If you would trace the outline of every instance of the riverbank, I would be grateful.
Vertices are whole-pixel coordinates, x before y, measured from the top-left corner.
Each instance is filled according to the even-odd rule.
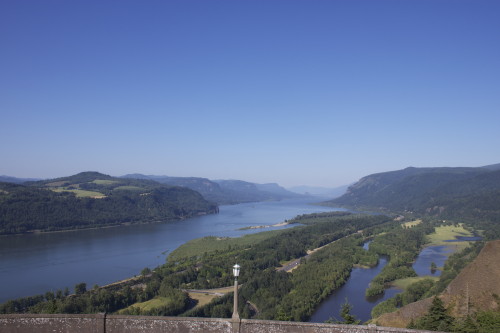
[[[217,212],[209,213],[199,214],[191,216],[181,217],[173,219],[162,220],[144,221],[129,222],[125,222],[110,224],[106,224],[94,226],[87,227],[77,226],[73,228],[68,228],[57,230],[47,230],[37,229],[26,231],[21,233],[1,234],[0,233],[0,237],[17,236],[39,234],[49,234],[58,233],[75,232],[87,230],[96,230],[112,228],[139,225],[159,224],[164,223],[169,223],[183,221],[189,219],[212,214],[217,214]]]
[[[279,223],[270,225],[262,225],[246,227],[238,229],[239,230],[246,230],[259,229],[275,227],[282,227],[286,226],[290,224],[289,222],[283,222]]]

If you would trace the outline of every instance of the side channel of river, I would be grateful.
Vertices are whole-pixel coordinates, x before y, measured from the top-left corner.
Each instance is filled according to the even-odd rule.
[[[348,281],[340,288],[333,293],[324,301],[320,304],[311,317],[310,322],[323,322],[331,318],[338,320],[343,320],[340,316],[340,310],[342,305],[347,300],[353,307],[351,313],[363,322],[365,322],[371,319],[371,311],[375,305],[392,297],[403,291],[393,287],[386,289],[383,295],[376,297],[365,297],[365,291],[368,287],[370,282],[383,268],[387,263],[388,257],[381,257],[377,266],[368,269],[362,268],[354,268]],[[420,252],[412,266],[416,272],[418,276],[426,276],[437,277],[441,275],[441,269],[431,270],[431,263],[434,262],[438,268],[442,268],[447,260],[449,255],[455,252],[456,248],[452,243],[458,241],[476,241],[482,239],[479,237],[459,237],[456,239],[447,241],[450,245],[427,246]],[[367,250],[370,242],[366,242],[362,247]]]
[[[377,304],[396,295],[402,290],[395,288],[388,288],[382,296],[366,298],[365,292],[371,281],[383,268],[388,263],[388,258],[384,256],[380,258],[377,266],[370,268],[353,268],[350,276],[347,282],[341,287],[335,291],[326,299],[320,304],[311,317],[310,322],[324,322],[329,319],[343,320],[340,316],[340,310],[342,305],[347,300],[353,307],[351,313],[363,322],[368,321],[371,317],[371,309]],[[363,244],[363,248],[367,249],[369,242]]]
[[[275,228],[239,230],[246,227],[275,224],[302,214],[338,210],[343,210],[311,204],[323,200],[320,198],[300,199],[221,206],[219,214],[204,216],[176,222],[125,226],[110,228],[65,232],[4,236],[0,236],[0,303],[10,299],[34,295],[66,288],[72,290],[75,284],[85,282],[90,289],[95,284],[104,285],[139,274],[144,267],[152,268],[164,263],[168,253],[189,240],[210,235],[217,236],[236,237],[246,234],[271,230]],[[291,225],[280,228],[294,227]]]

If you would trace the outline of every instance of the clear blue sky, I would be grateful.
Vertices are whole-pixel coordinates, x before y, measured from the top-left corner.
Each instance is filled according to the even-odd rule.
[[[368,174],[414,166],[481,166],[500,162],[500,1],[463,0],[323,1],[258,0],[236,1],[176,1],[2,0],[0,6],[0,175],[51,178],[92,170],[116,176],[132,173],[245,180],[259,183],[276,182],[284,186],[302,185],[333,186],[348,184]]]

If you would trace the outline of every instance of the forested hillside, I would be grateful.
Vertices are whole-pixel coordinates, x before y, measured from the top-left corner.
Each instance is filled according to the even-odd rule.
[[[480,168],[409,168],[402,170],[383,173],[366,176],[349,188],[346,194],[327,203],[331,205],[340,205],[361,208],[368,208],[380,210],[406,212],[414,212],[419,214],[434,215],[445,217],[460,217],[474,219],[487,217],[491,218],[500,216],[500,170],[494,166]]]
[[[149,180],[125,179],[116,178],[95,172],[84,172],[74,176],[43,181],[31,182],[26,185],[20,185],[9,183],[0,183],[0,234],[22,233],[36,230],[49,231],[103,226],[129,223],[176,220],[202,214],[213,213],[217,211],[217,206],[207,201],[198,193],[186,188],[163,185]]]

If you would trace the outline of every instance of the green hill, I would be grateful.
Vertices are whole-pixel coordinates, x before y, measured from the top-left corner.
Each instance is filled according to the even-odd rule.
[[[216,204],[207,201],[198,192],[185,188],[160,184],[151,180],[127,179],[117,178],[95,172],[84,172],[73,176],[42,181],[30,182],[25,185],[20,185],[9,183],[0,183],[0,234],[6,234],[28,232],[37,230],[48,231],[116,225],[126,223],[133,223],[178,220],[202,214],[215,213],[218,209]]]
[[[413,168],[370,175],[363,178],[358,182],[351,186],[343,196],[327,202],[330,205],[339,205],[357,208],[367,208],[386,211],[413,212],[421,214],[434,215],[439,215],[443,217],[451,217],[455,216],[475,218],[500,216],[500,169],[491,166],[482,168]]]

